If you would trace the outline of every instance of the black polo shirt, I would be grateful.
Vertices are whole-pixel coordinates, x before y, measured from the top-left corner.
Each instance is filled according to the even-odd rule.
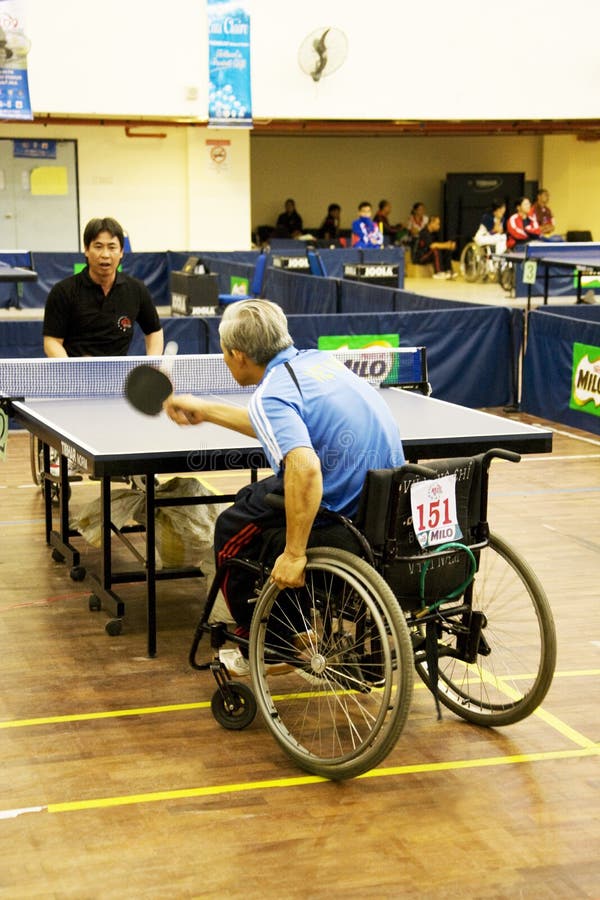
[[[82,271],[59,282],[51,289],[46,302],[42,335],[63,339],[66,352],[70,357],[91,356],[113,356],[126,355],[133,335],[134,323],[138,323],[145,335],[161,330],[161,324],[150,293],[143,282],[119,271],[108,295],[104,295],[102,287],[91,280],[87,266]]]

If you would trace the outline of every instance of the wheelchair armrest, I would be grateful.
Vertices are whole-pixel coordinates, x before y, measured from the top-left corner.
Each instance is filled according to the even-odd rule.
[[[272,493],[265,494],[265,502],[274,509],[283,510],[285,509],[285,499],[284,495]],[[341,514],[331,510],[323,506],[320,506],[317,511],[316,518],[320,516],[344,523],[349,521],[346,517]]]
[[[320,517],[331,521],[343,526],[353,535],[358,545],[361,549],[364,557],[372,566],[375,562],[372,549],[366,538],[350,519],[340,513],[328,509],[322,506],[320,506],[317,512],[316,519]],[[265,497],[266,501],[272,508],[282,510],[285,508],[285,500],[283,495],[278,494],[268,493]]]
[[[482,455],[482,462],[486,469],[493,458],[500,458],[512,462],[517,463],[521,461],[521,455],[513,451],[499,448],[493,448],[483,454]]]
[[[410,463],[404,463],[401,467],[402,474],[414,474],[429,479],[438,477],[438,473],[433,469],[420,464]]]

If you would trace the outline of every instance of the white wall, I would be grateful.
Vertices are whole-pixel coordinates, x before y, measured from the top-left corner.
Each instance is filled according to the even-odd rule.
[[[224,131],[204,128],[178,127],[137,129],[138,133],[164,134],[164,137],[127,137],[124,126],[100,125],[38,126],[20,123],[0,124],[0,138],[75,139],[78,147],[79,197],[81,226],[94,216],[110,215],[120,220],[131,236],[133,249],[138,251],[204,249],[248,249],[251,231],[249,188],[249,135],[247,130]],[[211,161],[210,150],[220,140],[225,159],[218,163]]]
[[[465,0],[450,6],[446,0],[431,0],[425,5],[404,0],[382,0],[372,5],[341,0],[247,0],[251,15],[253,105],[256,118],[462,119],[591,118],[598,117],[597,89],[600,84],[600,57],[588,36],[600,32],[600,4],[591,0],[504,0],[500,3]],[[200,0],[178,0],[169,4],[136,0],[103,0],[99,5],[81,0],[21,0],[32,45],[29,57],[31,99],[35,112],[105,115],[206,117],[208,65],[206,4]],[[299,48],[311,32],[330,27],[345,33],[349,52],[341,68],[316,83],[298,67]]]
[[[379,0],[375,3],[340,0],[255,0],[252,7],[253,92],[255,116],[269,118],[407,119],[411,120],[596,118],[598,114],[597,89],[600,85],[600,56],[585,38],[600,31],[600,4],[591,0],[505,0],[501,2],[430,0],[426,3],[409,0]],[[347,59],[339,70],[315,84],[298,66],[299,49],[308,34],[330,26],[344,31],[348,41]]]

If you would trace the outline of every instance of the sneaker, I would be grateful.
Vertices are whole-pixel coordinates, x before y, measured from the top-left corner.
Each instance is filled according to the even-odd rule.
[[[447,271],[447,276],[448,280],[454,280],[458,278],[458,273],[457,273],[453,271],[449,271],[448,273]]]
[[[234,649],[223,649],[219,650],[219,660],[227,670],[231,678],[249,677],[250,673],[249,660],[244,657],[238,647]],[[284,662],[280,663],[265,664],[265,672],[270,675],[279,675],[288,674],[296,668]]]
[[[594,304],[596,301],[595,295],[593,290],[589,289],[582,297],[581,299],[583,303]]]
[[[249,662],[242,654],[238,647],[233,649],[220,649],[218,654],[220,662],[224,665],[231,677],[246,677],[250,675]]]
[[[447,278],[447,273],[445,272],[435,272],[432,277],[435,279],[443,280]]]

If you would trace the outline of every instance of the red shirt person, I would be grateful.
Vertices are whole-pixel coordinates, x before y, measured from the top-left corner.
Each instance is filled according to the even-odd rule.
[[[518,201],[516,211],[508,219],[506,223],[507,239],[507,245],[510,250],[533,240],[539,239],[541,234],[540,226],[534,213],[529,198],[523,197]]]

